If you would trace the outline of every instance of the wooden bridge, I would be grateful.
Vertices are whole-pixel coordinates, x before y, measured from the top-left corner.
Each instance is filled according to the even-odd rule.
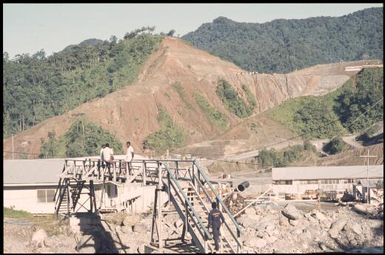
[[[165,249],[169,246],[188,243],[195,247],[197,252],[205,253],[214,251],[213,237],[208,228],[208,216],[212,202],[216,201],[226,220],[221,229],[221,253],[236,253],[241,251],[242,246],[239,240],[241,230],[233,215],[225,205],[220,194],[208,177],[200,164],[195,160],[160,160],[154,159],[136,160],[132,161],[132,170],[122,159],[112,162],[110,168],[103,167],[98,160],[88,159],[84,160],[66,160],[61,174],[55,196],[55,214],[69,216],[82,208],[92,213],[98,213],[97,203],[95,195],[95,185],[102,185],[103,190],[107,182],[117,185],[129,185],[134,182],[140,182],[144,185],[156,185],[154,196],[154,203],[150,245],[159,249]],[[163,217],[170,212],[175,212],[183,222],[180,237],[172,240],[162,236],[162,228],[166,227],[163,221]],[[88,196],[87,200],[80,202],[79,198],[81,194]],[[161,193],[168,195],[166,201],[162,201]]]

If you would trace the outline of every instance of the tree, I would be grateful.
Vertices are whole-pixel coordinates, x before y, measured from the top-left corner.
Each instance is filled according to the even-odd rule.
[[[343,140],[339,137],[334,137],[330,142],[326,144],[323,148],[324,151],[330,154],[336,154],[342,152],[345,148],[346,146]]]
[[[171,36],[172,37],[175,33],[176,31],[173,29],[171,30],[167,33],[167,36]]]

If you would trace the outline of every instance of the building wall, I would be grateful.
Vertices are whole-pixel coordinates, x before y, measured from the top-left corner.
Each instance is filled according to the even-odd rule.
[[[306,190],[315,190],[320,189],[323,191],[330,191],[343,192],[347,189],[349,193],[353,191],[353,184],[355,184],[359,181],[366,184],[366,180],[362,179],[343,179],[339,180],[334,180],[330,181],[320,180],[308,180],[304,181],[296,180],[287,182],[292,184],[273,184],[273,191],[276,193],[302,194],[304,194]],[[382,181],[382,179],[375,178],[373,179],[369,179],[369,185],[374,186],[378,181]],[[309,185],[308,182],[313,182]]]
[[[153,206],[155,186],[141,186],[143,184],[135,183],[116,185],[107,182],[103,191],[102,186],[95,186],[96,207],[109,208],[109,209],[114,208],[119,211],[126,210],[129,212],[140,213],[148,211]],[[53,197],[56,187],[52,186],[53,187],[14,187],[11,189],[4,189],[4,207],[13,207],[17,210],[23,210],[32,213],[46,213],[50,214],[55,212],[55,202],[53,201]],[[76,207],[75,211],[80,212],[86,212],[90,207],[89,195],[85,194],[81,194],[80,198]],[[163,202],[166,202],[168,198],[166,193],[162,192],[161,198]],[[88,193],[88,189],[83,189],[83,193]],[[43,195],[44,192],[44,203],[42,200]],[[84,204],[84,207],[83,207],[79,204]]]
[[[3,207],[13,207],[18,210],[23,210],[32,213],[54,213],[54,209],[55,203],[52,201],[44,202],[38,201],[38,194],[37,196],[38,189],[34,188],[27,189],[14,189],[10,190],[4,189],[3,198],[4,196],[4,202]],[[54,191],[56,189],[48,189]],[[42,190],[44,189],[39,189]]]
[[[141,213],[149,211],[153,206],[155,195],[155,185],[148,186],[144,186],[140,183],[135,183],[123,184],[115,185],[111,183],[106,183],[105,186],[103,199],[102,204],[102,208],[106,209],[110,209],[114,208],[118,210],[118,211],[125,210],[128,212]],[[168,198],[166,192],[161,192],[161,198],[163,202],[166,202]],[[97,201],[100,201],[102,192],[101,191],[97,197]]]

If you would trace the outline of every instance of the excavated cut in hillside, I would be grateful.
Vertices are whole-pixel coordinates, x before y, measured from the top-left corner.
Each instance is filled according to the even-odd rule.
[[[146,137],[160,128],[157,118],[160,108],[165,109],[175,123],[185,131],[186,145],[207,140],[220,134],[223,130],[214,125],[205,115],[195,100],[194,95],[198,94],[204,97],[211,106],[226,116],[228,123],[227,131],[234,125],[238,124],[243,120],[228,110],[217,95],[216,90],[219,80],[223,79],[230,83],[245,102],[246,97],[242,90],[242,86],[247,86],[256,100],[256,106],[253,111],[254,114],[262,112],[277,105],[290,98],[306,95],[321,95],[329,92],[339,87],[358,71],[349,72],[344,70],[348,66],[358,66],[364,62],[351,62],[317,66],[287,74],[265,74],[249,73],[230,63],[201,50],[194,48],[181,40],[176,38],[166,37],[162,42],[158,50],[151,55],[141,70],[136,82],[110,94],[103,98],[90,101],[62,115],[51,118],[14,136],[14,151],[30,153],[30,158],[39,153],[42,139],[47,139],[47,133],[54,130],[57,138],[62,136],[78,116],[82,116],[114,134],[123,143],[129,139],[138,153],[142,153],[142,143]],[[12,142],[9,137],[3,141],[4,149],[4,158],[11,158]]]

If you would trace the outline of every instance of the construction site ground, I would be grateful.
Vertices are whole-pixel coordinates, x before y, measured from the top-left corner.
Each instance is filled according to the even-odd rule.
[[[266,253],[279,252],[289,253],[294,252],[300,253],[327,252],[368,253],[383,253],[383,204],[366,214],[359,213],[351,206],[340,206],[333,203],[318,203],[314,201],[281,201],[276,203],[254,205],[246,209],[237,219],[243,230],[240,239],[243,245],[243,252],[258,253],[262,252]],[[85,215],[60,222],[51,216],[45,217],[21,218],[4,218],[4,253],[143,253],[152,251],[149,247],[152,217],[151,213],[131,215],[124,212],[103,214],[99,217]],[[164,223],[162,227],[162,236],[172,239],[180,237],[183,222],[179,218],[177,214],[170,213],[164,217]],[[164,251],[170,253],[196,253],[195,247],[188,242],[184,244],[178,241],[168,242],[168,248]],[[41,248],[32,241],[38,229],[44,229],[47,235]]]
[[[383,253],[383,219],[376,216],[364,215],[357,213],[349,207],[342,207],[330,206],[323,204],[318,208],[315,203],[293,201],[288,203],[253,206],[249,208],[238,219],[243,229],[241,240],[244,246],[242,251],[251,253],[260,252],[282,252],[286,253],[295,252],[303,253],[316,252]],[[101,221],[101,225],[91,224],[87,233],[79,234],[72,232],[71,228],[62,226],[53,220],[61,230],[53,234],[47,229],[48,237],[45,242],[46,247],[35,247],[31,242],[34,226],[40,227],[39,223],[34,223],[21,219],[4,218],[4,253],[144,253],[150,239],[151,215],[134,216],[130,222],[120,215],[112,214]],[[172,247],[166,252],[185,253],[194,253],[193,246],[186,244],[179,244]],[[176,215],[171,215],[164,220],[172,224],[178,222]],[[282,213],[288,208],[287,204],[296,206],[287,214]],[[165,231],[164,235],[178,236],[178,234]],[[287,218],[297,214],[299,218],[295,220]]]

